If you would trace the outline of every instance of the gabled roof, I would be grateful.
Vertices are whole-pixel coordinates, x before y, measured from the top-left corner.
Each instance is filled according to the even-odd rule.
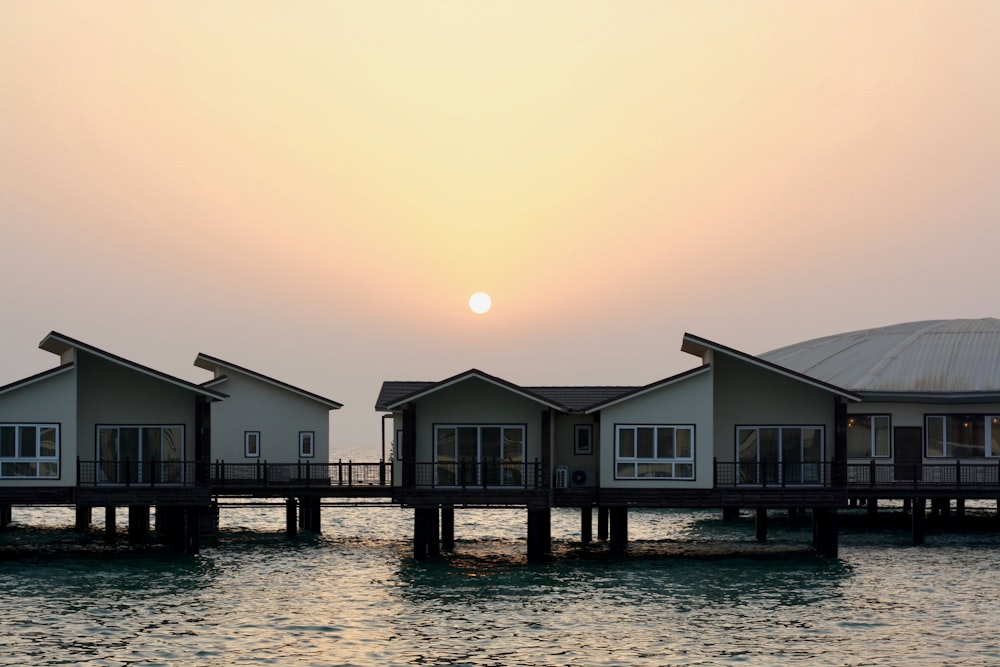
[[[689,378],[708,372],[710,368],[709,366],[701,366],[664,379],[658,380],[644,386],[636,388],[604,401],[590,405],[585,411],[588,414],[634,398],[676,383]]]
[[[376,403],[376,410],[392,410],[401,406],[406,403],[422,398],[428,395],[471,379],[478,379],[551,408],[568,412],[569,408],[564,405],[532,391],[477,369],[471,369],[440,381],[428,383],[418,382],[405,383],[401,382],[385,382]],[[405,393],[403,385],[410,385],[411,391]]]
[[[322,404],[331,409],[342,409],[343,404],[262,374],[243,367],[203,353],[198,353],[194,365],[214,373],[221,369],[226,369],[243,374],[270,385]],[[224,375],[205,382],[200,386],[207,386],[215,384],[220,384],[226,380]]]
[[[7,393],[44,380],[61,374],[75,368],[75,363],[71,362],[59,366],[55,368],[44,371],[0,387],[0,394]]]
[[[212,390],[153,369],[131,361],[59,333],[52,330],[40,343],[39,347],[54,354],[61,355],[70,349],[82,351],[112,363],[153,378],[212,399],[221,400],[228,398],[226,394]]]
[[[741,360],[755,366],[832,393],[853,401],[860,401],[861,397],[856,393],[766,360],[688,333],[684,333],[681,350],[702,358],[707,350],[727,355]]]
[[[761,358],[860,393],[869,398],[881,395],[904,394],[909,398],[922,396],[961,400],[1000,394],[1000,320],[993,318],[918,321],[838,334],[806,341],[764,353]]]

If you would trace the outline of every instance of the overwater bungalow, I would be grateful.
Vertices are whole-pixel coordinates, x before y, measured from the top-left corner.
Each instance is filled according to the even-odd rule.
[[[474,369],[436,382],[384,382],[375,408],[392,415],[395,432],[394,500],[415,510],[414,553],[419,558],[453,541],[453,508],[467,506],[522,506],[528,509],[528,557],[538,557],[548,549],[548,513],[552,507],[580,507],[582,540],[591,540],[592,509],[597,508],[599,537],[610,536],[612,550],[625,549],[629,507],[721,507],[729,515],[741,508],[755,509],[758,540],[767,538],[767,509],[812,510],[815,546],[828,555],[837,554],[836,511],[861,498],[873,512],[879,498],[900,498],[913,507],[914,542],[922,541],[924,505],[929,498],[935,511],[947,511],[952,498],[961,512],[965,498],[1000,498],[1000,320],[986,319],[920,322],[831,336],[755,356],[688,333],[680,348],[701,360],[692,370],[639,387],[525,387]]]
[[[225,394],[173,377],[53,331],[40,342],[40,348],[58,356],[59,366],[0,387],[0,524],[9,524],[13,504],[76,504],[78,525],[89,525],[92,507],[106,507],[109,524],[113,526],[115,507],[129,507],[131,523],[139,533],[148,528],[150,505],[158,506],[157,520],[172,524],[182,540],[197,542],[198,509],[208,504],[210,492],[205,475],[210,454],[209,417],[211,403],[225,399]]]

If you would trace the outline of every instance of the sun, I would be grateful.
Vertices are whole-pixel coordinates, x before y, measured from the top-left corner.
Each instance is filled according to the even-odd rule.
[[[469,306],[472,311],[477,314],[483,314],[489,311],[492,305],[492,301],[490,296],[484,292],[475,292],[469,299]]]

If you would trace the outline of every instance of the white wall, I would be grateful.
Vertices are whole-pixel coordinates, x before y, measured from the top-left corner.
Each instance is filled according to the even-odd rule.
[[[54,423],[59,425],[60,476],[58,480],[50,479],[0,479],[0,486],[10,487],[33,486],[76,486],[77,426],[76,394],[77,372],[75,368],[0,395],[0,423]]]
[[[682,379],[677,382],[611,406],[600,412],[600,441],[604,443],[599,452],[601,486],[612,488],[711,488],[713,484],[713,460],[714,426],[712,418],[712,392],[713,378],[710,371]],[[695,480],[656,479],[652,480],[614,480],[615,426],[628,424],[695,425]]]
[[[212,387],[230,396],[226,400],[212,404],[211,412],[212,442],[211,459],[232,462],[258,461],[258,458],[245,458],[244,435],[245,431],[260,431],[260,461],[272,463],[299,461],[299,432],[304,431],[315,431],[315,456],[308,460],[318,463],[329,463],[329,433],[330,409],[324,404],[227,368],[226,373],[227,381]]]

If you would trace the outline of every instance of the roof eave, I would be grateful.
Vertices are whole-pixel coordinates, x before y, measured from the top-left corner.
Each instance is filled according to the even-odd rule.
[[[498,387],[509,391],[547,407],[568,413],[572,411],[567,407],[538,395],[510,382],[476,369],[470,369],[399,398],[391,403],[385,405],[383,409],[387,411],[393,411],[402,407],[406,404],[420,399],[428,395],[473,378],[477,378]]]
[[[330,410],[343,408],[343,404],[333,400],[308,391],[252,370],[203,353],[199,353],[193,365],[216,373],[220,368],[235,371],[271,385],[324,405]],[[215,381],[222,381],[226,379],[224,375],[215,379]],[[205,386],[214,381],[209,381],[201,385]]]
[[[186,381],[129,360],[54,331],[52,331],[40,342],[39,347],[44,350],[60,355],[70,348],[80,350],[114,364],[125,367],[142,374],[214,400],[224,400],[228,395]]]
[[[862,400],[859,394],[795,371],[758,357],[689,333],[684,333],[681,350],[701,357],[707,351],[718,352],[741,360],[766,370],[772,371],[789,378],[829,392],[851,401],[858,402]]]

